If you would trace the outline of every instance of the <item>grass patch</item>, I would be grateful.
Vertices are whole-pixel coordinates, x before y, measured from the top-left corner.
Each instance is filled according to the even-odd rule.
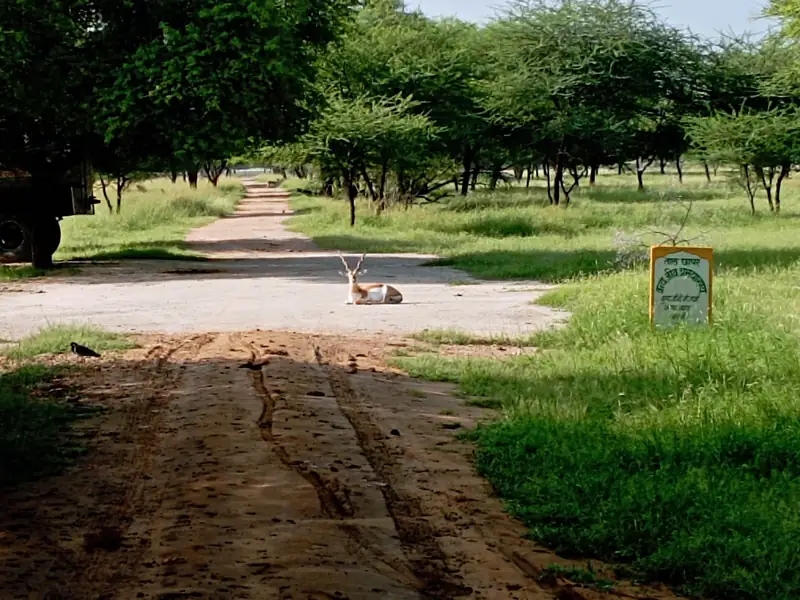
[[[440,254],[440,263],[462,268],[476,276],[497,279],[531,278],[563,284],[538,301],[573,313],[565,327],[530,336],[538,354],[506,357],[445,357],[433,353],[395,358],[412,376],[457,383],[463,396],[480,405],[502,408],[502,418],[468,433],[477,445],[477,466],[504,499],[509,511],[529,526],[531,537],[567,556],[601,559],[625,567],[637,577],[669,583],[684,593],[729,600],[787,600],[800,597],[800,313],[798,286],[800,279],[800,186],[789,182],[785,214],[748,216],[745,198],[719,183],[708,185],[694,174],[681,189],[668,177],[648,176],[651,192],[638,194],[633,177],[600,176],[596,190],[582,189],[568,209],[546,206],[541,190],[509,190],[372,216],[363,208],[358,226],[347,227],[345,202],[301,198],[294,202],[306,211],[294,219],[294,226],[311,234],[321,246],[351,251],[408,251]],[[703,234],[716,253],[714,324],[706,329],[650,330],[647,313],[647,274],[643,268],[619,271],[613,267],[617,230],[665,229],[676,225],[684,213],[669,200],[678,194],[695,200],[688,235]],[[418,337],[434,343],[477,343],[475,337],[457,332],[425,332]]]
[[[514,337],[505,335],[487,336],[480,336],[458,330],[450,329],[438,329],[434,330],[427,329],[410,335],[411,338],[416,340],[438,345],[482,346],[499,345],[505,346],[522,347],[533,346],[533,336],[527,336]]]
[[[376,216],[366,200],[359,203],[357,226],[350,228],[347,221],[348,206],[345,200],[297,196],[291,202],[298,214],[291,219],[290,228],[310,235],[321,248],[355,252],[408,252],[436,254],[443,257],[428,264],[459,268],[479,278],[501,280],[524,279],[555,282],[612,271],[617,253],[614,244],[616,232],[677,227],[684,217],[685,209],[670,200],[678,198],[694,200],[688,235],[703,235],[703,242],[714,246],[721,271],[778,265],[788,266],[800,259],[796,233],[800,224],[800,183],[793,181],[787,182],[785,210],[778,220],[763,210],[755,218],[750,215],[746,200],[720,177],[709,185],[701,175],[690,176],[682,187],[673,177],[653,174],[647,177],[648,190],[643,193],[636,191],[635,177],[605,174],[594,188],[586,187],[575,193],[570,207],[551,207],[540,180],[530,189],[513,187],[492,193],[478,192],[465,198],[446,198],[438,203],[416,206],[409,210],[393,209]]]
[[[182,182],[171,183],[167,178],[144,182],[138,190],[136,186],[124,195],[121,214],[110,214],[103,205],[97,205],[97,215],[71,217],[62,221],[62,244],[54,257],[59,260],[74,259],[195,259],[202,258],[188,250],[184,240],[190,230],[207,224],[221,217],[232,214],[237,203],[244,196],[244,187],[236,180],[223,181],[216,189],[206,181],[200,181],[195,191]]]
[[[0,373],[0,424],[0,488],[30,479],[57,472],[81,454],[82,448],[69,441],[66,435],[72,422],[91,413],[82,407],[78,408],[67,403],[36,396],[37,386],[46,385],[65,372],[65,368],[55,368],[29,364],[9,372]]]
[[[614,563],[627,563],[644,578],[666,581],[689,593],[724,599],[790,599],[800,594],[800,511],[800,333],[798,304],[789,302],[800,273],[799,267],[727,275],[716,280],[715,324],[707,330],[651,331],[646,314],[647,284],[642,272],[600,276],[570,284],[541,300],[574,312],[567,327],[534,336],[543,353],[503,359],[449,359],[434,355],[395,359],[414,376],[458,383],[463,393],[504,409],[505,419],[473,431],[471,437],[478,443],[477,465],[506,501],[510,511],[530,527],[532,537],[568,556],[596,557]]]
[[[14,345],[4,350],[3,354],[10,358],[18,360],[31,358],[44,354],[64,354],[70,352],[70,345],[73,341],[93,349],[98,352],[129,349],[136,345],[123,335],[106,331],[89,325],[64,325],[60,324],[43,327],[36,333],[23,338]]]
[[[34,268],[30,266],[6,265],[2,265],[0,268],[0,281],[16,281],[31,278],[44,276],[48,272],[43,270]]]

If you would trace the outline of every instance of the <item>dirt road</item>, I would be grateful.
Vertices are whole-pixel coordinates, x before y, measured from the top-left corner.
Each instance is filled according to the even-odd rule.
[[[81,265],[79,274],[26,283],[0,284],[0,339],[16,339],[49,323],[91,323],[110,330],[130,332],[200,333],[206,331],[239,331],[259,328],[314,332],[371,334],[382,330],[402,334],[426,329],[462,329],[484,334],[519,334],[551,326],[566,315],[530,302],[550,288],[535,282],[499,283],[479,282],[455,269],[419,266],[432,256],[408,254],[380,254],[367,256],[368,276],[398,286],[405,295],[404,304],[393,306],[345,306],[346,280],[337,273],[342,269],[336,252],[318,250],[308,238],[286,230],[285,222],[291,215],[287,193],[248,180],[248,192],[235,214],[189,233],[189,247],[211,258],[208,262],[142,261]],[[450,285],[469,281],[475,285]]]
[[[87,456],[65,474],[0,493],[0,598],[33,600],[226,599],[302,600],[339,599],[591,599],[605,597],[644,597],[645,592],[624,585],[611,595],[573,585],[569,580],[545,575],[544,566],[567,563],[522,537],[523,529],[502,513],[501,505],[470,466],[470,446],[456,437],[461,427],[470,427],[486,415],[455,397],[447,386],[416,381],[384,366],[384,354],[403,341],[265,332],[146,337],[139,349],[108,359],[62,383],[83,390],[83,402],[113,409],[78,428],[78,435],[90,449]],[[648,591],[647,597],[671,597],[665,592]]]

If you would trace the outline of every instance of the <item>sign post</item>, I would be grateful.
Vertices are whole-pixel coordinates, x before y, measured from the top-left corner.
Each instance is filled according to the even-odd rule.
[[[652,246],[650,250],[650,323],[656,327],[670,327],[682,324],[705,325],[711,322],[712,306],[713,248],[707,247]]]

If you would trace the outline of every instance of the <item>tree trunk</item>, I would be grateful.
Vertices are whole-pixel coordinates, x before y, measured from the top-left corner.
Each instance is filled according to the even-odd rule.
[[[623,172],[624,163],[620,162],[619,164],[618,162],[618,176],[622,176]]]
[[[198,167],[193,167],[187,171],[187,177],[189,184],[189,188],[196,189],[198,185],[198,177],[199,171]]]
[[[492,191],[496,190],[497,184],[501,176],[500,166],[496,165],[493,165],[492,169],[490,182],[489,189]],[[520,174],[520,178],[518,181],[522,179]],[[516,176],[516,170],[515,172],[515,178]]]
[[[363,177],[372,201],[375,202],[378,200],[378,193],[377,193],[365,167],[361,169],[362,173],[362,177]]]
[[[469,191],[469,186],[472,164],[475,154],[474,149],[467,145],[465,147],[462,163],[463,171],[462,170],[461,193],[462,196],[467,196]]]
[[[126,186],[128,182],[128,178],[124,176],[118,176],[116,183],[116,213],[120,214],[121,210],[121,206],[123,193]]]
[[[474,192],[476,190],[478,177],[480,172],[480,168],[476,161],[473,167],[470,184],[470,190]]]
[[[526,189],[530,188],[532,169],[533,171],[533,161],[531,161],[528,166],[527,169],[526,185]]]
[[[589,182],[592,187],[596,184],[597,173],[598,175],[599,166],[597,165],[591,165],[590,170],[590,178]]]
[[[223,160],[218,163],[214,161],[207,161],[204,165],[203,169],[206,175],[207,179],[211,182],[214,187],[217,187],[220,178],[227,166],[227,160]]]
[[[706,177],[708,183],[711,183],[711,175],[710,168],[707,162],[708,161],[703,161],[705,172]]]
[[[358,195],[358,189],[354,182],[355,176],[355,169],[344,173],[344,183],[348,192],[348,198],[350,210],[350,226],[353,227],[356,221],[356,199]]]
[[[388,172],[388,160],[384,160],[381,166],[381,172],[379,186],[379,197],[382,202],[385,198],[385,190]]]
[[[755,215],[756,212],[754,199],[755,197],[755,189],[751,181],[751,177],[749,167],[746,163],[742,167],[744,175],[745,185],[751,209],[751,215]]]
[[[775,167],[769,167],[768,170],[769,175],[768,178],[762,167],[756,167],[756,174],[760,179],[767,196],[767,199],[770,210],[774,212],[775,209],[772,197],[772,190],[775,174]]]
[[[661,175],[665,175],[666,159],[662,158],[659,159],[660,165],[660,173]]]
[[[553,195],[553,204],[557,206],[560,204],[561,192],[563,188],[564,164],[563,157],[560,152],[556,164],[556,171],[554,176]]]
[[[546,178],[548,198],[551,205],[553,203],[552,186],[551,181],[549,164],[545,163],[542,166]]]
[[[776,184],[775,193],[775,212],[780,213],[782,184],[784,179],[790,174],[790,165],[782,165]]]
[[[106,204],[110,214],[114,213],[113,212],[113,208],[107,191],[107,184],[103,176],[100,174],[100,179],[103,193]]]
[[[177,180],[178,174],[178,172],[176,168],[172,167],[170,167],[170,179],[171,183],[175,184]]]
[[[676,161],[676,167],[680,183],[683,183],[683,175],[682,156],[677,154],[676,158],[675,163]]]
[[[652,158],[647,161],[642,160],[642,158],[640,157],[636,159],[636,169],[638,185],[638,190],[643,193],[645,190],[643,179],[643,176],[648,167],[654,162],[655,158]]]

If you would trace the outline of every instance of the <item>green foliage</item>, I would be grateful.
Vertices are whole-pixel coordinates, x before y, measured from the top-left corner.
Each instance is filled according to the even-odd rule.
[[[75,342],[90,347],[98,352],[129,349],[135,346],[131,341],[122,335],[104,330],[90,325],[71,325],[59,324],[44,327],[35,333],[22,339],[2,352],[6,356],[16,360],[32,358],[44,354],[65,354],[70,352],[70,343]]]
[[[0,161],[33,168],[37,177],[45,164],[51,173],[64,165],[52,159],[68,152],[91,153],[101,171],[115,175],[142,170],[151,172],[165,169],[194,171],[206,161],[221,160],[242,152],[249,144],[287,139],[298,132],[308,116],[301,105],[311,88],[319,53],[336,37],[351,5],[347,0],[310,0],[302,3],[236,0],[222,3],[206,0],[192,3],[190,11],[183,0],[162,0],[147,2],[70,0],[46,6],[23,0],[4,4],[0,12],[0,62],[5,68],[0,90],[0,129],[3,133]]]
[[[207,224],[218,218],[231,214],[244,194],[243,187],[238,183],[221,183],[216,189],[204,181],[195,189],[161,179],[146,181],[143,190],[134,189],[129,192],[126,209],[119,215],[101,212],[91,217],[75,217],[62,221],[62,243],[55,257],[61,259],[84,258],[104,259],[137,258],[165,258],[180,259],[195,258],[199,256],[188,251],[185,241],[186,234],[193,228]]]
[[[458,360],[427,356],[399,361],[412,375],[457,382],[464,394],[503,408],[509,419],[477,429],[473,435],[479,446],[478,466],[506,501],[510,511],[530,526],[532,537],[559,552],[628,564],[639,576],[676,585],[684,592],[720,599],[790,599],[800,593],[797,565],[800,525],[794,506],[798,499],[800,388],[798,306],[785,304],[798,274],[798,254],[789,268],[766,266],[750,273],[729,271],[715,283],[715,323],[709,330],[652,331],[647,324],[647,281],[641,272],[581,280],[542,300],[573,311],[567,328],[538,336],[541,353],[523,358]]]
[[[63,373],[65,369],[60,369],[31,364],[22,366],[14,370],[0,373],[0,421],[3,425],[0,429],[0,488],[35,477],[57,472],[79,455],[81,448],[66,440],[69,424],[77,418],[88,416],[91,411],[42,396],[40,386],[47,386]]]

